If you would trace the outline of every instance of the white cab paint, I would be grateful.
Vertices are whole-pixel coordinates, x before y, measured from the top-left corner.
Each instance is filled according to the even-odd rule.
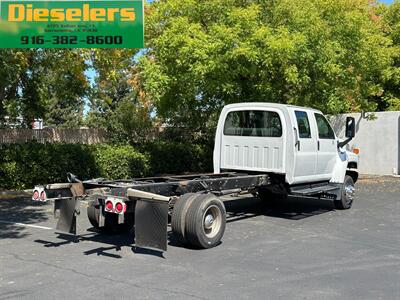
[[[338,183],[343,183],[349,160],[358,164],[358,157],[352,154],[350,155],[342,149],[338,149],[338,138],[333,134],[333,138],[320,138],[315,114],[323,115],[320,111],[308,108],[279,104],[259,102],[261,103],[239,103],[225,106],[221,112],[215,137],[214,160],[214,173],[220,173],[227,170],[273,173],[285,175],[285,180],[289,185],[312,182],[327,181]],[[270,132],[268,128],[257,128],[257,134],[251,133],[252,128],[246,127],[246,134],[240,133],[236,135],[234,128],[224,133],[225,123],[230,112],[243,113],[249,115],[253,113],[266,112],[278,114],[280,120],[282,132],[281,136],[269,136],[263,132]],[[304,125],[297,122],[296,111],[308,115],[310,137],[300,136],[299,129],[304,130]]]
[[[264,171],[269,170],[276,173],[284,173],[285,167],[285,151],[286,145],[284,142],[286,139],[286,124],[282,122],[282,136],[269,138],[254,136],[235,136],[225,135],[223,131],[220,137],[221,143],[220,162],[222,170],[223,169],[258,171]],[[255,110],[259,110],[271,112],[276,112],[283,121],[283,113],[279,110],[275,108],[258,108]],[[236,107],[226,112],[228,113],[238,111],[246,111],[254,110],[251,108]]]

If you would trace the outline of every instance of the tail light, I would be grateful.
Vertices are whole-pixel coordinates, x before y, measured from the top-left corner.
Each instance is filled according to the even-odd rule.
[[[107,201],[105,205],[105,210],[111,212],[113,209],[113,205],[112,201]]]
[[[116,202],[115,208],[115,212],[117,213],[121,213],[123,210],[123,204],[119,202],[117,204]]]
[[[105,212],[113,213],[118,214],[123,214],[125,213],[127,209],[127,205],[124,201],[124,199],[120,197],[110,196],[105,201],[105,209],[104,207]]]
[[[36,201],[40,201],[45,202],[47,199],[46,191],[44,186],[35,186],[33,190],[34,190],[32,197],[32,200]]]
[[[353,150],[353,154],[354,153],[357,155],[359,155],[360,151],[360,149],[358,148],[354,148]]]
[[[45,191],[42,191],[40,194],[40,200],[42,201],[46,201],[46,195]]]

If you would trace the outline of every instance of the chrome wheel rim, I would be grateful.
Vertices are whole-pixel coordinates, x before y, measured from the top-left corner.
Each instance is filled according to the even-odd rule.
[[[222,215],[221,211],[218,206],[214,205],[208,207],[203,216],[203,229],[205,234],[208,238],[212,238],[216,236],[220,230],[222,223]]]
[[[347,202],[349,203],[353,202],[355,193],[355,189],[353,185],[349,184],[345,186],[345,194]]]

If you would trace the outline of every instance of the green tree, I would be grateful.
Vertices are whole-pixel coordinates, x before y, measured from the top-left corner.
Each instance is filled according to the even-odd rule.
[[[80,50],[28,49],[2,49],[0,53],[0,121],[6,116],[13,118],[23,117],[25,127],[30,127],[34,118],[43,118],[46,125],[73,127],[79,126],[82,120],[83,100],[89,86],[85,75],[86,63],[84,52]]]
[[[88,67],[86,50],[75,49],[69,50],[49,50],[46,59],[43,80],[43,89],[45,93],[45,108],[44,120],[47,125],[52,125],[60,127],[76,128],[83,124],[83,114],[85,98],[89,95],[90,87],[88,80],[85,73]]]
[[[38,80],[37,72],[29,67],[37,64],[37,60],[34,59],[33,50],[16,50],[0,49],[0,56],[0,122],[2,123],[4,117],[7,116],[13,118],[20,116],[24,116],[27,123],[28,123],[36,116],[41,116],[40,110],[44,106],[38,101],[34,101],[37,99],[40,92],[36,87],[36,83]]]
[[[385,33],[392,41],[392,46],[389,50],[392,58],[392,64],[388,68],[383,71],[384,88],[385,92],[383,96],[384,102],[384,109],[395,110],[400,110],[400,1],[397,0],[389,6],[381,5],[379,11],[380,14],[383,18],[383,22],[384,24],[383,29]]]
[[[87,117],[87,124],[92,127],[101,127],[107,129],[112,141],[116,143],[129,143],[134,144],[139,143],[145,140],[152,127],[151,112],[151,105],[145,101],[145,97],[141,90],[140,78],[137,72],[135,58],[136,50],[108,49],[106,50],[91,50],[92,65],[96,72],[95,84],[90,99],[90,105],[91,109]]]
[[[171,0],[155,2],[148,7],[146,22],[146,36],[148,51],[140,60],[140,70],[145,91],[154,99],[158,114],[173,125],[188,124],[193,131],[204,130],[215,122],[217,114],[224,105],[237,102],[266,101],[311,106],[322,110],[327,113],[338,113],[363,109],[376,110],[377,100],[383,94],[382,71],[390,67],[391,55],[387,50],[391,42],[382,32],[379,18],[375,18],[374,3],[368,0],[274,0],[270,1],[242,0]]]

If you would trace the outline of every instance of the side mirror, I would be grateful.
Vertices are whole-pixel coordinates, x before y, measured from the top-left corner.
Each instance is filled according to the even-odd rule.
[[[355,118],[351,117],[347,117],[346,120],[346,130],[345,137],[349,139],[351,139],[355,137]]]

